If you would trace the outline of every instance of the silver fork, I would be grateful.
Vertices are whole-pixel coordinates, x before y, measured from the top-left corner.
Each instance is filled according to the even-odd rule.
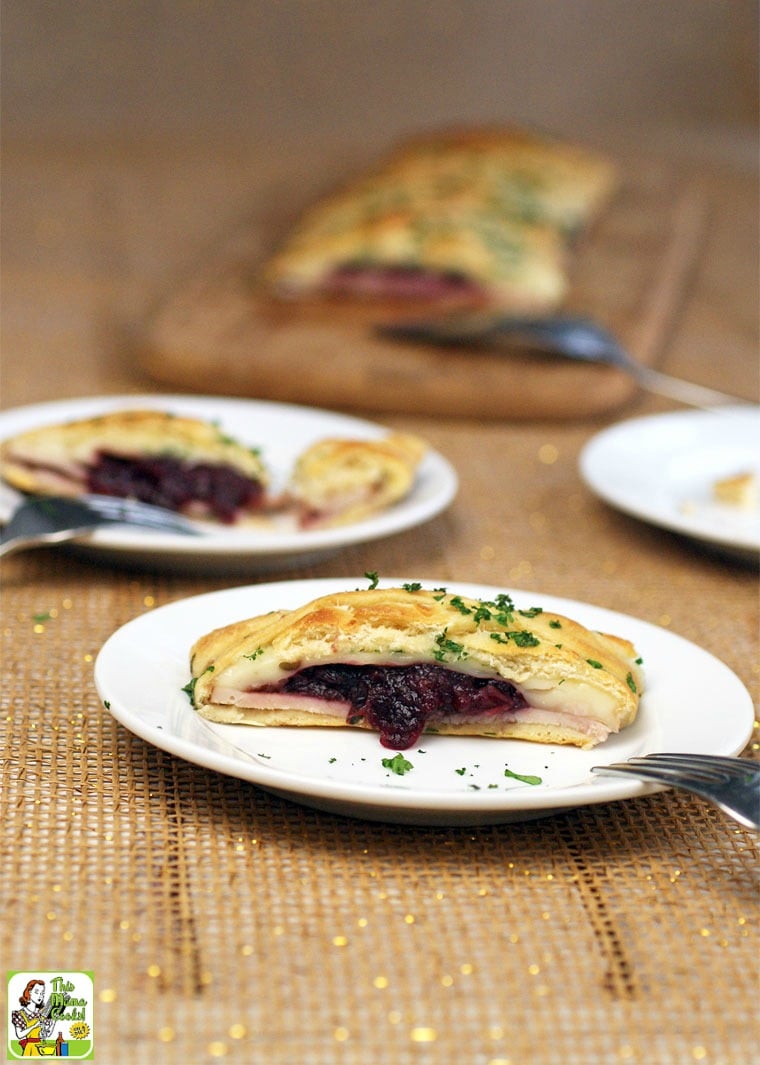
[[[592,772],[622,776],[630,776],[684,790],[712,802],[744,826],[758,830],[760,826],[760,764],[745,759],[708,755],[658,753],[630,759],[626,762],[593,767]]]
[[[435,319],[386,323],[377,326],[377,332],[392,339],[457,346],[479,346],[497,343],[528,343],[533,348],[581,362],[600,363],[617,367],[631,376],[644,389],[691,406],[707,408],[729,404],[742,404],[750,402],[695,383],[672,377],[635,360],[608,330],[590,319],[572,316],[560,316],[547,318],[505,317],[474,313]]]
[[[188,535],[200,535],[200,530],[189,520],[169,510],[135,500],[101,495],[86,495],[75,498],[48,496],[28,497],[18,506],[0,532],[0,556],[24,549],[60,543],[85,537],[97,528],[105,525],[124,524],[160,531]]]

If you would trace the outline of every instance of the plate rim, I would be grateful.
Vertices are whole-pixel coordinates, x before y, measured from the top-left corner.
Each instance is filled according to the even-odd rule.
[[[583,445],[578,458],[578,468],[582,479],[591,492],[618,511],[653,525],[714,546],[752,555],[760,552],[760,535],[737,536],[719,527],[706,527],[696,524],[686,513],[682,515],[676,511],[671,514],[646,505],[617,488],[617,484],[601,477],[597,465],[602,455],[611,447],[617,448],[622,443],[655,425],[665,429],[668,423],[698,425],[703,421],[709,426],[709,419],[728,416],[733,419],[737,415],[742,418],[758,417],[760,406],[747,404],[704,410],[680,410],[640,416],[616,422],[597,432]]]
[[[447,509],[456,497],[459,487],[459,477],[453,464],[431,444],[420,465],[434,480],[435,493],[429,500],[415,500],[412,493],[386,511],[354,523],[323,529],[268,534],[260,543],[246,540],[246,530],[235,529],[211,532],[207,538],[190,538],[175,534],[133,529],[100,529],[78,545],[90,551],[129,555],[150,551],[151,555],[193,558],[252,559],[310,556],[397,534],[425,523]],[[44,418],[42,425],[60,418],[92,417],[100,410],[146,406],[162,408],[173,404],[197,407],[237,407],[264,410],[272,414],[319,419],[335,423],[336,430],[353,431],[376,439],[392,430],[384,424],[346,412],[308,405],[242,397],[159,392],[155,393],[131,393],[76,397],[32,403],[0,410],[0,442],[21,428],[5,429],[8,421]],[[19,493],[2,483],[9,493]]]
[[[271,768],[257,762],[230,742],[230,753],[223,753],[151,724],[138,712],[120,705],[103,673],[113,649],[159,611],[199,610],[213,598],[218,602],[251,593],[264,595],[285,585],[290,591],[303,586],[307,596],[354,586],[367,578],[355,577],[284,580],[237,586],[182,598],[131,619],[114,632],[103,644],[94,662],[94,681],[100,698],[113,718],[144,741],[186,761],[247,782],[300,803],[326,809],[349,806],[354,816],[368,816],[368,811],[384,811],[383,820],[392,822],[417,810],[421,815],[489,817],[493,820],[508,820],[521,813],[526,818],[548,812],[631,798],[662,790],[661,786],[631,779],[595,777],[584,784],[535,790],[453,792],[418,789],[397,789],[373,784],[362,790],[355,784]],[[542,593],[448,580],[445,586],[462,594],[477,592],[487,595],[504,590],[509,594],[551,602],[553,609],[601,611],[606,620],[627,620],[700,655],[724,672],[748,706],[741,740],[724,745],[718,753],[736,754],[743,750],[752,734],[754,715],[751,697],[741,679],[718,657],[681,636],[651,623],[595,604]],[[382,578],[381,586],[404,584],[409,578]],[[218,735],[202,718],[195,718],[214,736],[218,748]],[[417,823],[431,823],[428,817]]]

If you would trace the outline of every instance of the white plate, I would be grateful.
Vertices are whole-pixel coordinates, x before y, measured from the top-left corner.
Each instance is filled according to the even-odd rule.
[[[755,557],[760,549],[760,509],[749,511],[711,501],[713,481],[741,472],[752,472],[760,481],[760,407],[746,406],[700,411],[682,411],[623,421],[593,436],[580,454],[580,473],[589,487],[601,498],[621,511],[736,555]]]
[[[457,476],[450,463],[432,449],[423,457],[413,489],[403,500],[366,520],[331,529],[299,530],[261,526],[247,529],[213,528],[201,538],[122,527],[98,529],[81,549],[154,567],[189,568],[201,562],[205,571],[245,569],[249,573],[300,563],[348,545],[382,538],[426,522],[447,507],[457,492]],[[0,441],[16,433],[48,424],[95,416],[112,410],[142,408],[166,410],[217,422],[224,431],[247,445],[260,447],[276,486],[285,481],[298,454],[316,440],[328,436],[379,439],[390,430],[369,421],[329,411],[277,403],[207,397],[150,394],[76,399],[30,406],[0,412]],[[0,485],[0,516],[5,520],[20,496],[6,485]]]
[[[736,676],[719,660],[676,635],[644,622],[596,606],[519,591],[509,592],[518,606],[541,606],[575,618],[589,627],[630,637],[643,657],[647,688],[635,724],[591,751],[515,741],[428,735],[404,755],[415,768],[399,777],[382,766],[382,759],[393,754],[382,747],[376,734],[360,730],[276,728],[213,724],[198,716],[181,690],[189,679],[188,653],[193,641],[213,628],[279,607],[294,608],[328,592],[367,586],[366,578],[349,578],[290,581],[223,590],[179,601],[138,617],[118,630],[102,647],[95,664],[95,684],[105,706],[117,720],[146,741],[187,761],[245,780],[304,805],[362,818],[400,823],[449,825],[497,823],[538,817],[572,807],[633,797],[657,790],[653,785],[591,774],[591,767],[658,750],[734,755],[743,749],[751,734],[754,710],[748,693]],[[500,589],[451,582],[448,589],[471,597],[492,599]],[[542,784],[527,784],[504,777],[505,766],[517,773],[541,776]],[[399,585],[402,579],[388,579],[380,585]]]

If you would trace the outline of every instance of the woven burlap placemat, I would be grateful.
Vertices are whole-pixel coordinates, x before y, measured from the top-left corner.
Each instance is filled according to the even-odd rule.
[[[473,828],[421,828],[366,822],[314,811],[156,750],[116,723],[101,705],[93,684],[93,662],[103,641],[123,623],[176,598],[245,581],[132,572],[61,552],[38,552],[7,559],[3,568],[3,785],[0,803],[2,838],[3,958],[8,969],[92,970],[96,989],[95,1061],[100,1065],[229,1061],[260,1065],[492,1065],[616,1063],[750,1065],[756,1060],[758,857],[751,834],[701,801],[671,792],[571,811],[541,820]],[[467,508],[382,546],[387,572],[444,553],[454,522],[467,522]],[[368,549],[355,548],[319,566],[319,576],[363,572]],[[747,576],[696,556],[707,577],[749,588]],[[318,575],[308,567],[290,576]]]

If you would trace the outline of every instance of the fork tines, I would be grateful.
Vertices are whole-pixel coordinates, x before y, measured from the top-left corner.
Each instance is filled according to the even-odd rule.
[[[92,494],[83,497],[82,501],[101,516],[110,520],[170,531],[179,531],[197,534],[199,530],[184,516],[176,512],[131,498]]]
[[[687,771],[695,775],[701,775],[704,780],[713,780],[722,778],[741,777],[750,778],[754,775],[760,775],[760,764],[746,759],[714,755],[656,753],[628,759],[626,764],[673,772]]]

